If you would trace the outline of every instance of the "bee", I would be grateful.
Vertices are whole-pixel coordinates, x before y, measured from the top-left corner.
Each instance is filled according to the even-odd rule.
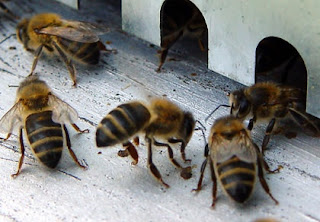
[[[11,175],[15,177],[19,175],[23,162],[25,149],[23,139],[23,129],[34,154],[41,163],[50,168],[55,168],[60,160],[65,139],[66,144],[70,154],[77,165],[83,168],[87,168],[79,162],[75,154],[71,148],[71,143],[65,123],[70,123],[76,131],[82,133],[90,131],[86,130],[82,130],[74,123],[78,116],[77,112],[69,105],[53,94],[48,86],[44,81],[40,80],[37,76],[33,75],[26,78],[19,86],[17,91],[16,104],[0,119],[0,129],[4,132],[8,133],[6,138],[0,138],[6,141],[11,136],[12,132],[15,127],[19,127],[19,136],[21,155],[16,173]]]
[[[292,121],[304,130],[308,135],[316,137],[320,136],[320,125],[318,119],[310,115],[305,112],[305,95],[303,91],[298,88],[289,87],[270,82],[260,82],[248,87],[235,91],[230,94],[229,103],[231,107],[231,114],[242,120],[250,118],[248,126],[248,129],[251,130],[257,121],[267,122],[268,123],[262,145],[262,152],[264,153],[271,136],[276,130],[278,125],[283,125],[282,123],[289,120]]]
[[[137,137],[138,133],[143,133],[148,144],[148,166],[152,174],[158,180],[167,188],[170,186],[164,182],[159,171],[152,161],[152,145],[160,147],[166,147],[168,151],[169,157],[173,165],[180,169],[182,169],[181,176],[186,175],[184,179],[189,179],[191,175],[190,171],[191,167],[183,168],[180,163],[174,159],[173,151],[169,143],[181,143],[180,150],[182,158],[185,162],[191,160],[187,160],[185,154],[185,149],[193,133],[195,125],[195,121],[192,114],[189,112],[182,111],[178,106],[167,100],[158,98],[151,101],[149,106],[145,105],[139,101],[135,101],[123,104],[111,111],[107,116],[102,119],[97,128],[96,135],[96,141],[97,147],[106,147],[115,145],[121,143],[125,149],[126,153],[132,157],[134,165],[138,163],[138,154],[136,148],[129,140],[133,137]],[[161,142],[156,139],[166,140],[166,142]],[[126,156],[122,151],[120,156]]]
[[[199,46],[202,51],[206,51],[202,40],[207,33],[207,29],[205,21],[201,13],[197,8],[191,1],[187,0],[167,0],[164,4],[161,11],[161,43],[160,58],[160,62],[158,67],[157,72],[160,72],[168,53],[168,51],[176,41],[183,36],[189,36],[193,38],[198,39]]]
[[[205,159],[201,167],[201,173],[197,188],[193,191],[200,191],[201,189],[204,172],[208,161],[211,169],[211,176],[213,183],[212,196],[213,200],[212,205],[213,208],[216,202],[217,180],[219,181],[225,194],[238,203],[243,203],[248,200],[252,193],[253,192],[257,173],[261,184],[265,191],[277,205],[278,201],[272,196],[267,183],[264,177],[263,166],[269,173],[274,173],[279,171],[280,167],[273,171],[270,170],[268,165],[264,160],[257,145],[251,139],[250,133],[239,119],[233,116],[229,115],[216,120],[211,129],[208,140],[208,143],[205,148]]]
[[[76,86],[76,72],[73,63],[74,60],[81,63],[94,65],[98,64],[100,56],[100,50],[108,51],[99,39],[98,35],[106,33],[108,29],[104,27],[99,27],[93,24],[82,22],[62,19],[59,15],[52,13],[44,13],[42,14],[38,14],[30,18],[24,19],[18,24],[16,30],[18,39],[21,41],[26,50],[34,53],[35,55],[30,75],[34,72],[39,58],[43,50],[45,53],[55,53],[59,55],[67,67],[74,86]]]

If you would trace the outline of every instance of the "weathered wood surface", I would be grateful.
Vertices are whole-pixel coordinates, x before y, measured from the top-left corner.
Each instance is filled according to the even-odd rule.
[[[6,3],[11,10],[21,17],[29,16],[39,12],[56,12],[62,14],[65,18],[98,22],[112,27],[112,31],[102,37],[103,42],[112,41],[109,47],[117,49],[118,54],[105,54],[97,68],[77,65],[78,77],[78,88],[73,88],[65,66],[57,57],[40,58],[36,71],[50,86],[57,95],[77,109],[80,116],[79,127],[91,129],[89,134],[77,135],[69,126],[72,145],[79,159],[83,159],[90,167],[85,171],[77,167],[66,150],[57,170],[48,170],[35,159],[29,147],[26,148],[26,156],[21,174],[15,180],[9,176],[15,172],[20,155],[17,133],[11,137],[9,141],[0,143],[0,166],[1,170],[0,195],[0,221],[7,221],[93,221],[252,221],[257,218],[272,217],[282,221],[320,221],[320,167],[319,140],[299,134],[298,138],[289,140],[280,136],[273,137],[266,153],[267,160],[273,168],[280,164],[284,166],[280,174],[265,176],[275,198],[281,203],[277,207],[258,184],[250,201],[243,206],[236,205],[223,195],[219,187],[218,192],[218,201],[214,210],[210,208],[212,183],[207,171],[205,176],[203,190],[197,195],[190,191],[196,186],[203,157],[204,142],[200,132],[196,132],[186,150],[187,155],[197,167],[193,172],[193,176],[188,182],[180,178],[178,170],[173,167],[167,157],[167,151],[160,149],[154,152],[154,160],[165,180],[172,187],[166,190],[150,175],[146,166],[146,150],[144,139],[138,150],[141,159],[136,167],[131,165],[131,159],[117,157],[117,152],[122,146],[99,150],[95,145],[95,128],[104,115],[119,104],[131,100],[146,100],[149,95],[158,96],[165,95],[185,109],[192,111],[197,119],[203,122],[205,117],[219,104],[227,103],[226,92],[239,88],[240,85],[206,69],[204,60],[189,56],[186,51],[178,47],[170,53],[169,57],[173,56],[180,61],[170,61],[165,64],[163,73],[159,74],[155,72],[158,64],[157,49],[142,41],[121,31],[120,1],[81,1],[81,11],[76,11],[54,1],[26,0],[14,0]],[[16,88],[9,85],[18,85],[28,74],[34,57],[18,43],[16,37],[12,36],[0,44],[0,97],[0,115],[2,116],[14,104]],[[16,22],[0,11],[0,41],[15,32]],[[221,108],[205,125],[208,133],[213,120],[229,112]],[[253,134],[254,141],[261,144],[264,128],[257,128]],[[181,156],[176,149],[177,157]]]

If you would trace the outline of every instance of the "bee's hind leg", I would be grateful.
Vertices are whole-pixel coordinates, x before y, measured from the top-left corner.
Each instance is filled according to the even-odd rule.
[[[41,45],[36,49],[33,63],[30,74],[28,75],[30,76],[32,75],[37,65],[39,57],[40,57],[42,50],[44,45]]]
[[[80,161],[79,161],[71,147],[71,143],[68,131],[65,125],[63,125],[63,129],[65,133],[67,147],[71,156],[73,159],[77,164],[79,166],[84,169],[88,168],[87,167],[87,166],[81,164]]]
[[[63,61],[67,67],[68,70],[71,78],[73,82],[73,86],[76,87],[77,83],[76,78],[76,71],[71,59],[68,59],[68,58],[61,48],[53,41],[53,45],[58,52]]]
[[[24,152],[25,150],[23,140],[23,135],[22,128],[21,128],[19,133],[20,149],[21,155],[19,160],[17,172],[15,172],[17,173],[10,175],[14,178],[18,176],[21,170],[22,164],[23,164],[24,156]]]

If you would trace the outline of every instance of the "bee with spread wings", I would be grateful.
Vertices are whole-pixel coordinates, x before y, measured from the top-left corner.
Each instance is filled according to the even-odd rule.
[[[11,135],[14,128],[18,127],[21,153],[17,172],[11,176],[17,176],[20,172],[24,157],[24,152],[23,131],[24,129],[31,148],[36,157],[45,165],[50,168],[55,168],[57,165],[61,157],[64,141],[65,140],[67,147],[73,159],[80,167],[85,168],[78,160],[75,154],[71,148],[71,144],[68,132],[65,123],[69,123],[73,126],[75,130],[81,133],[89,131],[87,130],[80,130],[78,126],[74,123],[77,120],[78,116],[77,112],[69,105],[54,95],[52,93],[50,89],[44,81],[39,80],[37,76],[31,76],[26,78],[20,85],[17,92],[17,99],[15,105],[0,119],[0,130],[3,132],[8,133],[4,141],[6,141]]]
[[[98,64],[101,50],[108,51],[100,40],[98,36],[109,31],[108,28],[94,24],[84,22],[67,20],[61,18],[59,15],[51,13],[45,13],[36,15],[28,19],[23,19],[17,26],[16,30],[18,39],[23,43],[25,49],[34,53],[35,56],[30,75],[33,73],[36,67],[37,63],[42,51],[49,53],[56,53],[60,56],[67,67],[74,86],[76,85],[76,72],[72,61],[76,61],[81,63],[94,65]]]

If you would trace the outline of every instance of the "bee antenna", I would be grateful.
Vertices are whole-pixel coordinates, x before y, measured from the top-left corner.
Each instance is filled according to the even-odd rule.
[[[11,34],[5,38],[4,39],[0,41],[0,45],[1,44],[13,36],[16,36],[16,34]]]
[[[207,120],[211,117],[213,113],[219,109],[221,107],[230,107],[230,105],[227,105],[223,104],[218,106],[205,118],[205,122],[207,122]]]
[[[198,123],[199,123],[200,127],[195,128],[195,130],[201,130],[204,140],[205,146],[206,144],[206,139],[204,131],[206,131],[206,127],[198,120],[195,121]]]
[[[198,120],[196,120],[196,124],[197,122],[202,128],[202,130],[203,128],[205,132],[206,131],[206,127]],[[199,129],[201,128],[196,128]]]

